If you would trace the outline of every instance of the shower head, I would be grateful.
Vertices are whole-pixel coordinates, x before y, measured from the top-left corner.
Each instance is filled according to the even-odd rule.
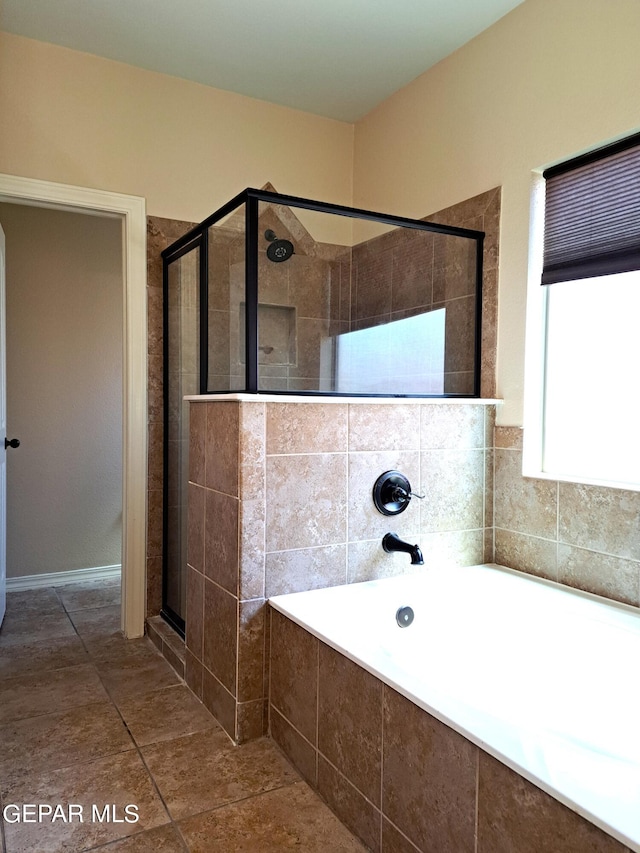
[[[286,261],[294,254],[294,247],[291,241],[284,239],[278,239],[274,232],[269,228],[264,235],[265,238],[270,244],[267,249],[267,257],[273,262],[278,263]]]

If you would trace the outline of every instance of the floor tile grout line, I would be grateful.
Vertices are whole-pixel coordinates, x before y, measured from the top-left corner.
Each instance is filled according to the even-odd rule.
[[[172,815],[153,775],[145,760],[140,747],[137,743],[119,707],[94,661],[94,664],[98,677],[110,701],[132,741],[133,748],[136,752],[162,805],[169,819],[169,822],[173,822]],[[93,659],[91,653],[87,647],[81,635],[79,635],[88,655]],[[153,646],[156,652],[158,650]]]
[[[2,843],[2,849],[7,852],[7,844],[5,831],[4,810],[4,800],[2,794],[2,789],[0,785],[0,840]],[[1,784],[5,784],[4,782]]]
[[[160,790],[155,778],[148,765],[141,750],[122,713],[111,693],[101,677],[100,673],[97,674],[100,680],[124,726],[131,739],[140,760],[149,778],[153,788],[161,802],[170,821],[173,822],[173,818],[168,806]]]
[[[27,776],[32,775],[36,776],[55,773],[67,770],[78,769],[99,762],[117,755],[123,755],[134,751],[134,745],[131,748],[114,752],[110,752],[84,761],[79,761],[71,764],[53,768],[42,768],[29,771],[29,774],[22,774],[22,776],[14,775],[16,776],[9,775],[3,779],[3,784],[8,785],[14,784],[20,780],[24,780]]]
[[[35,774],[43,774],[86,766],[112,757],[131,753],[135,750],[152,786],[164,808],[166,823],[145,829],[89,847],[82,847],[83,852],[106,850],[115,842],[140,835],[160,827],[171,826],[175,835],[185,853],[190,853],[189,844],[181,829],[177,819],[174,819],[156,781],[155,777],[145,759],[142,750],[152,746],[159,746],[189,735],[196,735],[200,732],[190,732],[147,744],[138,744],[121,711],[120,703],[128,701],[125,695],[122,700],[117,700],[108,685],[108,679],[101,671],[100,663],[112,662],[117,665],[124,662],[118,645],[109,655],[103,648],[101,655],[90,640],[100,637],[99,633],[84,634],[78,630],[71,615],[82,611],[67,611],[63,605],[63,610],[68,618],[73,630],[70,636],[78,638],[87,657],[86,661],[80,664],[74,663],[69,667],[58,667],[42,670],[46,672],[57,672],[64,669],[90,665],[106,695],[98,702],[89,702],[69,708],[63,708],[48,714],[40,714],[35,717],[59,715],[92,705],[100,705],[113,708],[128,734],[131,744],[125,748],[96,757],[66,765],[60,768],[35,770]],[[230,801],[221,803],[213,808],[206,808],[193,814],[187,814],[179,820],[184,821],[230,806],[229,807],[302,784],[307,784],[298,776],[290,781],[277,783],[262,790],[251,792]],[[177,683],[147,691],[147,693],[157,693],[161,690],[184,686],[187,682],[178,676]],[[6,838],[4,822],[0,817],[0,827],[1,837],[6,849]],[[157,656],[162,657],[161,652],[148,640],[149,647]],[[2,679],[0,683],[0,691],[3,685],[9,679]],[[85,612],[99,608],[82,608]],[[137,693],[129,698],[139,698]]]
[[[29,716],[22,716],[4,721],[0,721],[0,731],[7,726],[11,726],[23,721],[27,721],[60,715],[74,712],[84,708],[96,705],[101,705],[105,706],[114,704],[109,696],[108,701],[103,699],[98,701],[86,702],[76,705],[71,706],[54,711],[48,711],[41,714],[37,714]]]
[[[81,635],[70,614],[56,589],[52,588],[62,607],[76,635],[79,639],[88,658],[89,664],[95,673],[107,697],[107,701],[100,703],[113,709],[119,718],[130,739],[131,748],[108,753],[85,762],[77,762],[61,767],[50,769],[41,769],[35,772],[39,774],[54,772],[71,768],[78,768],[114,755],[121,755],[135,750],[147,773],[151,783],[164,807],[168,820],[172,821],[169,810],[159,790],[155,780],[144,760],[139,747],[107,685],[104,680],[88,647],[83,636]],[[6,840],[4,830],[4,818],[3,815],[0,824],[4,848],[6,851]],[[81,708],[93,703],[88,703],[68,709],[64,709],[55,713],[63,713]],[[53,670],[46,670],[55,672],[73,667],[60,667]],[[44,714],[26,718],[31,719],[50,715]],[[11,679],[3,679],[4,683]],[[19,720],[26,719],[22,716]],[[84,608],[87,610],[96,608]],[[70,612],[82,612],[79,610]],[[6,721],[10,723],[16,721]]]
[[[171,821],[178,826],[181,822],[219,811],[224,808],[237,805],[274,792],[284,790],[300,784],[306,785],[313,790],[307,781],[300,777],[288,782],[276,785],[267,789],[247,794],[219,804],[210,808],[205,808],[200,811],[188,814],[178,818],[173,818],[170,813]]]

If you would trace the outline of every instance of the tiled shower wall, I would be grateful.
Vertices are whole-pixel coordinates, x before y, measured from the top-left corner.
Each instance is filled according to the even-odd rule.
[[[427,564],[475,564],[492,558],[492,491],[494,406],[472,401],[448,402],[415,400],[401,403],[331,402],[203,401],[191,402],[189,526],[189,563],[187,587],[186,680],[233,738],[241,742],[260,735],[266,730],[266,598],[271,595],[370,579],[424,568],[410,566],[408,554],[384,554],[380,541],[388,530],[421,545]],[[401,470],[424,500],[413,498],[406,512],[391,519],[380,514],[373,505],[372,488],[379,475],[389,469]]]
[[[286,264],[271,265],[262,258],[264,276],[273,275],[276,267],[289,267],[292,261],[301,266],[308,293],[292,294],[288,279],[285,292],[276,293],[277,283],[261,279],[266,288],[263,296],[271,302],[289,304],[293,295],[301,300],[301,317],[306,323],[305,338],[315,344],[300,353],[301,363],[295,367],[261,365],[261,371],[270,375],[270,386],[275,390],[306,390],[319,386],[318,335],[348,331],[356,311],[363,310],[362,291],[360,309],[355,306],[350,264],[340,264],[334,247],[316,243],[288,209],[279,207],[280,219],[267,212],[261,218],[261,227],[277,228],[278,236],[292,238],[299,253]],[[148,323],[148,427],[147,616],[159,614],[162,602],[162,468],[163,464],[162,263],[160,252],[193,227],[194,223],[149,216],[147,221]],[[484,231],[483,305],[481,387],[483,397],[495,397],[495,373],[497,329],[497,280],[500,204],[500,188],[496,188],[426,217],[430,221]],[[230,282],[232,259],[238,260],[236,243],[243,240],[242,224],[232,221],[223,229],[211,229],[211,238],[216,244],[210,251],[210,272],[213,289],[210,295],[209,318],[211,332],[221,343],[210,363],[210,373],[232,388],[232,362],[230,342]],[[395,310],[412,310],[422,302],[418,292],[416,298],[400,303],[396,295]],[[275,190],[269,183],[263,189]]]
[[[359,244],[353,249],[353,280],[350,304],[351,328],[361,329],[441,308],[446,308],[444,379],[444,393],[473,394],[476,297],[475,288],[476,263],[475,243],[463,238],[395,228],[388,233]],[[483,258],[483,359],[481,380],[482,396],[491,397],[495,394],[494,360],[497,299],[497,272],[501,189],[496,188],[426,218],[428,221],[486,232]]]
[[[495,433],[495,562],[628,604],[640,606],[640,492],[606,487],[522,477],[522,452],[523,430],[515,427],[497,427]]]
[[[147,588],[146,611],[148,616],[159,614],[162,604],[162,524],[163,502],[163,286],[162,258],[159,254],[192,227],[192,223],[153,217],[147,217],[147,304],[148,318],[147,325],[148,347],[148,481],[147,504]]]

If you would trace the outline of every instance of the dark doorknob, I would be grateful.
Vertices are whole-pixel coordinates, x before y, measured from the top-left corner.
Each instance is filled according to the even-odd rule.
[[[15,438],[10,440],[9,439],[5,437],[4,443],[5,445],[5,449],[9,448],[9,447],[13,448],[17,448],[21,445],[19,440]]]

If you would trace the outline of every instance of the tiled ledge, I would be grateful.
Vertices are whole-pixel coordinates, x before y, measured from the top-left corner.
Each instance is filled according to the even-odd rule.
[[[185,674],[185,642],[159,615],[147,619],[147,633],[149,637],[178,675],[184,680]]]
[[[269,394],[226,393],[222,394],[194,395],[185,396],[184,400],[190,402],[239,402],[282,403],[315,403],[385,405],[393,404],[450,405],[490,405],[501,404],[503,400],[486,398],[456,397],[411,397],[399,396],[383,397],[361,396],[321,395]]]

